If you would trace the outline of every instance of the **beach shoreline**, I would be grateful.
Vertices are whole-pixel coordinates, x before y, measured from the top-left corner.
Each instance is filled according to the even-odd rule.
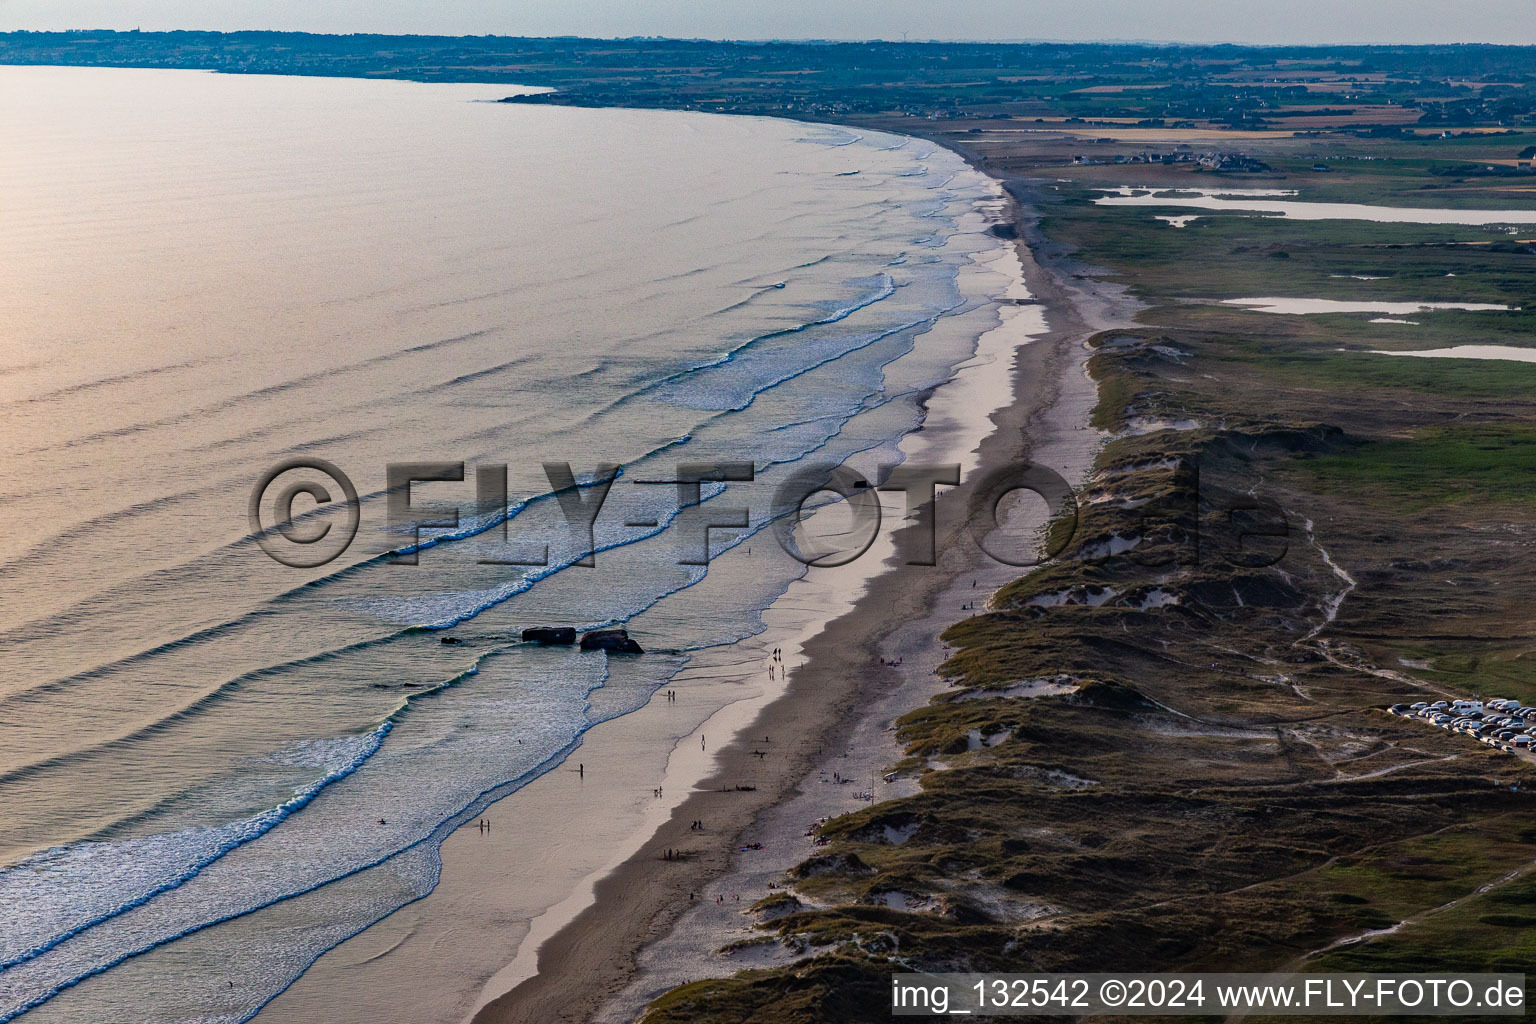
[[[847,567],[812,570],[763,611],[763,631],[730,645],[696,652],[665,690],[639,698],[612,683],[591,693],[593,724],[562,764],[484,810],[493,828],[483,833],[473,821],[450,834],[440,847],[441,869],[433,891],[330,950],[260,1012],[263,1021],[300,1021],[336,1011],[336,992],[347,992],[346,1019],[390,1020],[408,1004],[418,1019],[469,1021],[488,1004],[535,975],[542,950],[581,914],[609,898],[593,890],[628,863],[650,856],[646,843],[683,821],[671,846],[688,852],[669,863],[679,887],[671,895],[685,904],[702,879],[724,871],[735,835],[814,763],[825,722],[846,718],[855,706],[846,700],[834,707],[793,697],[809,709],[804,717],[758,717],[787,687],[784,670],[802,668],[801,646],[865,601],[867,581],[883,574],[905,498],[898,490],[884,497],[883,532],[872,549]],[[946,318],[940,328],[974,346],[944,382],[918,393],[924,418],[898,443],[907,461],[974,464],[977,438],[992,431],[988,412],[1012,404],[1010,374],[993,369],[1011,365],[1014,334],[1042,332],[1041,308],[1025,292],[1014,245],[988,228],[1013,220],[1007,195],[992,180],[955,235],[969,258],[958,273],[968,309]],[[723,552],[723,559],[752,559],[751,545]],[[772,737],[771,743],[726,743],[732,737]],[[633,932],[642,924],[628,919],[616,932]],[[706,828],[691,833],[685,823],[703,820]],[[712,807],[684,813],[701,799]]]
[[[594,724],[565,763],[486,809],[490,833],[466,824],[442,843],[440,879],[433,891],[332,950],[261,1011],[263,1021],[301,1021],[335,1009],[336,992],[347,992],[348,1019],[393,1020],[409,1005],[414,1019],[461,1020],[469,1024],[633,1019],[651,998],[681,982],[754,965],[714,954],[749,923],[734,911],[766,895],[764,880],[812,854],[807,823],[863,807],[856,793],[887,800],[917,791],[916,780],[876,781],[901,755],[888,724],[945,688],[933,670],[946,657],[937,635],[1024,571],[981,556],[958,512],[939,515],[937,566],[893,566],[914,530],[887,531],[857,565],[809,573],[764,612],[764,632],[699,658],[675,678],[676,703],[657,692],[641,709]],[[981,350],[924,397],[925,420],[900,443],[909,461],[963,464],[962,486],[940,491],[939,508],[964,510],[976,477],[1032,457],[1078,484],[1102,441],[1087,423],[1098,390],[1086,373],[1085,338],[1127,317],[1125,296],[1070,264],[1042,266],[1029,196],[1020,185],[987,173],[971,153],[945,145],[998,185],[985,214],[992,225],[1013,225],[987,253],[1013,263],[984,296],[1003,322],[979,332],[1003,340],[988,366]],[[561,883],[554,891],[508,883],[541,864],[558,864]],[[1044,524],[1044,507],[1024,511],[1017,527],[1026,538]],[[765,683],[774,648],[781,648],[791,678]],[[886,521],[901,520],[902,494],[887,498]],[[864,785],[816,785],[832,772]],[[594,705],[623,695],[594,691]]]
[[[745,944],[745,954],[720,956],[718,947],[751,935],[751,921],[740,912],[768,893],[766,883],[814,852],[805,827],[824,816],[857,809],[859,792],[884,800],[916,791],[915,779],[875,782],[872,768],[901,758],[889,722],[922,705],[945,687],[934,671],[946,654],[937,636],[980,600],[1024,571],[986,558],[966,535],[959,516],[940,516],[937,567],[886,566],[847,613],[818,624],[784,693],[761,710],[739,740],[720,752],[716,769],[635,852],[596,881],[585,907],[521,953],[523,968],[501,979],[507,990],[477,1007],[472,1024],[548,1021],[631,1021],[655,996],[685,982],[776,962],[762,945]],[[1046,266],[1024,185],[1004,180],[1008,217],[1019,233],[1012,250],[1034,303],[1044,314],[1043,330],[1012,349],[1008,398],[986,416],[991,428],[963,442],[977,457],[961,486],[940,498],[940,507],[962,508],[976,479],[1000,467],[1029,459],[1051,467],[1075,485],[1084,480],[1102,439],[1087,423],[1098,389],[1086,372],[1088,336],[1128,321],[1130,303],[1119,287],[1065,271],[1057,253]],[[788,748],[750,794],[721,789],[750,769],[761,736],[780,737]],[[833,775],[856,778],[851,795],[838,783],[818,784]],[[667,850],[688,849],[684,860],[667,859]],[[690,829],[700,819],[708,824],[707,834]],[[913,438],[936,429],[931,420]],[[525,960],[537,955],[537,973]]]
[[[659,622],[714,625],[733,595],[750,597],[744,617],[695,646],[688,628],[648,632],[643,611],[630,626],[650,651],[644,660],[613,659],[561,707],[571,710],[571,737],[551,744],[534,770],[478,789],[470,769],[520,762],[512,747],[556,717],[537,701],[569,679],[497,657],[524,625],[514,614],[483,631],[410,639],[339,664],[300,658],[331,620],[255,618],[202,647],[202,633],[146,652],[167,662],[144,676],[172,695],[206,683],[206,667],[232,648],[240,665],[275,639],[284,663],[325,686],[252,685],[267,676],[247,672],[140,733],[154,741],[105,743],[67,787],[40,783],[30,828],[62,821],[89,841],[58,851],[99,855],[37,906],[72,913],[72,899],[105,906],[102,931],[25,951],[33,975],[71,979],[46,992],[46,1019],[119,1019],[132,1010],[160,1020],[210,1013],[215,1003],[230,1020],[497,1023],[841,1019],[875,1009],[892,965],[1006,971],[1024,948],[1039,971],[1094,970],[1111,953],[1138,969],[1387,969],[1452,954],[1468,970],[1520,955],[1514,915],[1502,913],[1528,872],[1527,767],[1383,711],[1420,694],[1486,693],[1495,684],[1533,704],[1517,559],[1535,525],[1488,464],[1517,459],[1530,421],[1514,357],[1523,327],[1517,282],[1524,247],[1507,211],[1527,192],[1507,171],[1519,120],[1463,130],[1398,125],[1403,109],[1438,104],[1430,74],[1356,83],[1341,52],[1319,52],[1319,64],[1366,91],[1399,91],[1387,104],[1292,121],[1299,131],[1140,127],[1187,85],[1160,64],[1090,47],[1039,70],[1040,50],[950,51],[933,67],[869,54],[850,69],[837,69],[818,45],[766,67],[757,47],[666,40],[437,44],[353,41],[277,50],[270,40],[228,36],[209,58],[177,37],[59,36],[82,59],[283,67],[285,76],[493,78],[538,67],[563,95],[527,105],[697,114],[896,135],[920,165],[965,161],[1007,216],[984,237],[920,224],[878,236],[919,250],[889,252],[873,296],[947,296],[948,281],[907,272],[958,252],[991,269],[1019,263],[1018,286],[988,292],[986,310],[958,305],[925,322],[909,352],[931,358],[864,363],[885,373],[870,428],[837,432],[871,448],[837,452],[864,480],[880,481],[894,454],[913,465],[963,461],[963,486],[940,490],[918,524],[880,534],[856,571],[812,571],[804,580],[762,571],[780,550],[768,536],[719,554],[722,571],[671,605]],[[982,479],[1031,461],[1064,477],[1083,496],[1072,553],[1040,573],[986,558],[972,533]],[[131,391],[95,391],[140,379],[136,370],[40,397],[79,393],[90,409],[48,423],[134,413],[148,430],[177,427],[140,451],[187,446],[200,483],[279,433],[219,434],[184,411],[186,389],[155,378]],[[341,781],[271,837],[210,846],[214,859],[124,908],[111,899],[217,831],[160,829],[317,770]],[[694,215],[730,147],[718,138],[681,169],[704,168],[701,180],[661,172],[648,130],[636,134],[652,182],[691,184],[667,230],[694,224],[678,294],[704,295],[691,273],[725,273],[779,193],[773,179],[741,200],[742,219],[721,231]],[[480,212],[539,189],[486,192],[479,183],[534,180],[507,171],[532,150],[508,129],[508,149],[475,173],[466,141],[502,138],[502,124],[437,140],[438,116],[409,134],[412,152],[453,163],[396,210],[435,211],[451,177]],[[416,661],[474,664],[448,687],[403,696],[420,727],[353,776],[329,770],[356,730],[322,728],[320,717],[394,697],[373,690],[422,689]],[[429,382],[373,357],[363,366],[389,366],[378,378],[343,378],[353,432],[324,443],[425,432],[378,397]],[[1314,230],[1233,208],[1240,216],[1157,216],[1168,194],[1308,196],[1331,223]],[[439,794],[478,793],[403,855],[304,890],[338,850],[382,849],[407,825],[406,812],[446,804]],[[591,310],[626,333],[646,285],[627,300],[572,286],[572,303],[529,299],[523,308]],[[470,276],[461,249],[496,220],[488,212],[452,230],[433,219],[429,237],[446,239],[444,280],[456,296]],[[615,216],[555,219],[550,235],[593,224],[587,251],[646,269],[657,262],[631,259]],[[359,244],[371,236],[347,223],[319,233],[301,256],[259,264],[296,272],[335,239],[361,251],[432,254],[436,247]],[[106,669],[81,674],[87,693],[57,688],[90,726],[119,727]],[[505,418],[512,397],[479,374],[453,378],[491,389],[484,403],[444,389],[445,422]],[[259,418],[287,430],[306,425],[310,374],[252,393],[283,396]],[[1166,88],[1144,118],[1097,119],[1084,93]],[[115,635],[97,615],[70,619],[91,640],[80,649],[144,643],[175,616],[152,616]],[[618,179],[572,191],[579,210],[615,196],[614,215],[635,206],[633,160],[612,161]],[[1237,103],[1283,63],[1246,50],[1215,88]],[[163,748],[176,771],[157,773],[196,803],[143,802],[154,809],[125,818]],[[148,141],[192,168],[172,131],[76,132],[95,149]],[[340,190],[354,198],[299,207],[305,229],[362,206],[378,175]],[[1024,496],[1000,511],[1015,546],[1045,525],[1045,509]],[[563,133],[534,132],[557,150],[532,166],[607,166],[616,139],[596,136],[596,159],[570,161]],[[1152,84],[1076,88],[1083,54]],[[234,289],[201,288],[215,303],[199,325],[277,322],[266,315],[232,317]],[[22,653],[75,671],[72,645],[44,642],[53,634],[31,630]],[[1226,520],[1255,500],[1284,528],[1250,535]],[[839,225],[787,188],[783,224]],[[330,593],[375,617],[387,604],[360,580]],[[248,293],[302,295],[345,262],[332,256],[287,287]],[[433,332],[500,360],[507,346],[489,333]],[[248,242],[271,224],[280,253],[300,230],[264,214],[246,220]],[[926,165],[902,176],[944,205],[955,195]],[[370,101],[384,138],[416,109]],[[474,316],[467,304],[423,303],[424,323]],[[84,252],[114,251],[115,221],[94,225]],[[147,611],[170,607],[152,585],[116,604]],[[37,223],[76,225],[79,189]],[[1027,110],[999,109],[995,79],[1029,96]],[[365,286],[373,266],[334,276],[355,294],[391,295]],[[1385,356],[1496,353],[1491,365]],[[241,429],[258,417],[241,401],[211,407]],[[887,181],[853,166],[835,172],[876,195]],[[1274,537],[1275,559],[1244,557],[1244,537]],[[325,306],[360,339],[364,317],[342,302]],[[938,563],[906,560],[934,524]],[[396,166],[329,146],[345,169]],[[209,521],[176,504],[138,503],[184,523]],[[1401,873],[1392,866],[1441,855],[1446,871]],[[329,312],[267,337],[300,337],[324,327]],[[301,125],[309,103],[252,120]],[[904,522],[900,491],[880,499],[887,525]],[[180,220],[162,215],[137,235],[170,238]],[[498,286],[517,243],[488,255]],[[529,234],[519,217],[491,232],[497,242]],[[1123,152],[1128,142],[1178,143],[1177,152]],[[856,373],[831,367],[820,384],[835,393]],[[776,162],[751,160],[726,177],[729,186]],[[1457,111],[1447,121],[1490,121],[1494,106]],[[578,282],[595,263],[531,278]],[[649,568],[630,562],[616,579],[649,584]],[[163,838],[173,857],[117,841]],[[977,358],[959,362],[950,341],[977,342]],[[167,421],[144,417],[136,404],[167,403]],[[140,197],[108,173],[102,194]],[[753,421],[730,442],[784,428]],[[254,386],[251,372],[227,372],[218,383]],[[609,57],[631,47],[645,75]],[[69,592],[23,601],[25,616]],[[1449,157],[1471,176],[1447,185]],[[8,54],[35,52],[29,39],[9,40]],[[439,585],[434,601],[475,595]],[[96,734],[59,728],[76,747]],[[1002,75],[1013,52],[1028,74]],[[302,735],[252,728],[268,719]]]

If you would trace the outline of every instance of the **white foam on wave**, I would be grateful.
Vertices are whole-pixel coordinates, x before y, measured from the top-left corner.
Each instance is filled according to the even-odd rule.
[[[47,850],[0,871],[0,905],[9,907],[7,926],[0,934],[0,971],[39,955],[64,940],[190,880],[216,860],[245,843],[255,840],[310,803],[325,787],[356,771],[377,751],[392,726],[387,722],[374,732],[361,736],[312,741],[271,754],[275,763],[315,768],[324,772],[320,778],[296,790],[291,800],[245,819],[217,826],[108,842],[87,842]]]
[[[472,690],[450,688],[401,712],[393,729],[353,771],[328,780],[297,813],[231,847],[225,841],[247,821],[100,844],[77,856],[66,888],[86,895],[75,905],[37,889],[27,895],[54,916],[31,929],[35,954],[8,971],[0,998],[0,1021],[98,972],[123,965],[123,977],[153,960],[144,954],[179,940],[202,942],[247,915],[268,914],[278,901],[301,900],[333,906],[325,925],[286,933],[257,969],[239,974],[227,1018],[242,1019],[305,968],[314,956],[434,885],[436,845],[447,822],[563,758],[589,724],[587,695],[601,680],[602,656],[571,652],[586,667],[540,672],[536,689],[519,684],[492,686],[482,671]],[[554,565],[491,588],[341,598],[342,606],[395,622],[441,628],[467,621],[561,571],[559,551]],[[956,170],[935,183],[924,168],[911,184],[940,194],[909,204],[910,217],[926,220],[923,244],[937,249],[954,229],[948,205],[968,203]],[[279,748],[264,759],[274,765],[322,770],[357,736]],[[831,445],[835,421],[818,437],[790,438],[802,454],[821,452],[843,456],[871,439],[851,436]],[[842,419],[892,400],[893,395],[834,395]],[[938,281],[955,270],[937,252],[909,259],[925,280]],[[615,612],[630,615],[676,592],[675,588],[633,593],[634,603]],[[492,523],[473,520],[453,535],[427,539],[431,545],[449,548]],[[876,367],[913,349],[910,336],[869,362]],[[903,293],[938,317],[951,308],[913,290]],[[65,935],[64,920],[92,921],[92,908],[112,911],[85,929]],[[945,355],[925,352],[934,383],[944,380]],[[828,345],[824,357],[837,359],[861,348],[843,341]],[[71,990],[70,999],[102,999],[111,994],[82,986]],[[362,880],[393,872],[395,880],[374,892]],[[144,877],[125,886],[119,867],[131,863]],[[648,657],[661,682],[676,663]],[[909,319],[898,326],[915,337],[926,321]],[[887,278],[878,290],[879,300],[890,298],[896,285]],[[790,434],[751,434],[778,443]],[[766,379],[776,367],[766,361],[759,369]],[[332,899],[344,890],[355,892],[352,900]],[[683,574],[682,587],[703,574]],[[666,518],[649,537],[666,531]],[[773,458],[785,457],[764,442]],[[868,385],[878,393],[877,374]]]

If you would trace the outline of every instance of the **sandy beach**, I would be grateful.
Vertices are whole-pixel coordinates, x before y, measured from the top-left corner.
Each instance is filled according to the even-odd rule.
[[[891,723],[945,687],[934,671],[947,655],[937,636],[1023,570],[985,557],[970,537],[964,515],[974,479],[996,467],[1033,459],[1078,484],[1102,439],[1087,423],[1097,392],[1086,372],[1086,338],[1128,316],[1120,289],[1038,260],[1030,210],[1001,187],[986,220],[1017,225],[1019,241],[1000,244],[968,270],[968,293],[1004,301],[1001,323],[983,332],[975,357],[928,397],[926,422],[900,446],[912,462],[962,464],[962,485],[940,490],[936,528],[938,565],[909,567],[895,552],[912,541],[899,492],[883,495],[885,529],[869,552],[846,567],[813,570],[764,612],[764,632],[730,647],[700,654],[669,688],[636,712],[604,721],[587,732],[566,762],[488,809],[489,832],[468,824],[442,844],[442,877],[434,892],[329,952],[261,1013],[267,1021],[308,1021],[346,990],[353,1020],[502,1022],[631,1021],[650,999],[681,982],[735,971],[785,954],[764,944],[727,956],[719,948],[752,935],[745,909],[815,849],[807,831],[818,820],[916,790],[914,779],[882,780],[901,755]],[[1030,538],[1046,519],[1043,501],[1009,506],[1001,529],[1011,538]],[[626,695],[605,688],[594,693],[594,717]],[[750,548],[724,556],[749,559]]]
[[[862,807],[861,792],[870,791],[875,802],[916,792],[918,783],[907,776],[884,782],[866,766],[891,766],[905,754],[894,735],[894,720],[921,706],[946,687],[936,671],[949,649],[936,638],[995,590],[1025,571],[990,559],[958,529],[942,545],[946,555],[924,581],[906,567],[894,567],[873,586],[867,604],[831,626],[826,642],[814,645],[806,673],[813,679],[846,673],[857,681],[857,710],[828,735],[826,749],[813,768],[743,832],[743,840],[763,843],[763,850],[738,853],[726,873],[710,881],[695,904],[662,939],[643,948],[629,984],[599,1007],[592,1019],[603,1024],[624,1024],[637,1019],[649,1001],[678,985],[747,968],[791,962],[796,955],[752,927],[758,919],[745,908],[768,895],[792,890],[786,872],[815,852],[811,831],[819,821]],[[1018,254],[1029,288],[1041,301],[1049,327],[1013,354],[1013,402],[992,416],[996,429],[977,447],[979,472],[967,476],[962,492],[982,473],[1006,462],[1030,460],[1053,468],[1077,487],[1088,473],[1102,436],[1086,425],[1098,394],[1086,371],[1085,339],[1126,314],[1122,295],[1093,281],[1065,283],[1035,261],[1029,224],[1025,223]],[[1041,503],[1017,510],[1004,527],[1013,537],[1038,528],[1045,522]],[[881,615],[887,601],[897,614]]]
[[[754,935],[745,908],[783,884],[785,871],[814,852],[809,830],[818,820],[914,791],[913,780],[881,778],[902,755],[891,723],[945,687],[934,671],[947,654],[937,635],[1022,570],[990,560],[970,541],[960,514],[975,478],[998,466],[1027,459],[1052,467],[1076,485],[1085,477],[1102,437],[1086,423],[1098,394],[1086,371],[1086,337],[1127,320],[1130,306],[1118,287],[1038,261],[1030,211],[1014,202],[1004,212],[1021,228],[1014,254],[1034,305],[1014,307],[1034,318],[1031,331],[1004,324],[992,342],[1005,348],[1004,361],[969,380],[964,373],[935,394],[924,430],[912,436],[908,454],[933,461],[968,453],[962,485],[938,498],[939,565],[913,568],[891,557],[854,606],[830,622],[803,621],[796,639],[783,643],[792,668],[788,690],[760,710],[713,762],[713,770],[644,843],[596,881],[580,912],[536,931],[514,964],[485,987],[490,998],[472,1018],[476,1023],[634,1020],[648,1001],[679,983],[779,961],[788,955],[771,943],[748,942],[732,953],[721,948]],[[1015,510],[1003,527],[1010,536],[1024,536],[1045,522],[1043,502]],[[1006,389],[979,431],[974,413],[989,388],[995,397],[999,385]],[[537,947],[537,975],[532,972],[530,947]],[[773,622],[759,643],[779,632]],[[754,791],[733,790],[745,778]]]
[[[1384,21],[1378,42],[1345,43],[1325,16],[1301,26],[1318,40],[1201,44],[1211,25],[1172,26],[1167,42],[1004,42],[995,23],[975,38],[913,42],[887,11],[861,12],[862,34],[824,35],[767,10],[768,38],[651,21],[608,36],[580,10],[565,35],[377,35],[348,12],[331,33],[161,26],[0,31],[0,118],[24,159],[0,161],[17,353],[0,370],[14,448],[5,595],[0,893],[0,1020],[396,1024],[841,1024],[885,1015],[894,971],[1502,973],[1500,1007],[1515,1003],[1529,949],[1536,643],[1519,554],[1536,546],[1536,508],[1511,473],[1536,449],[1527,195],[1536,140],[1535,50],[1509,28]],[[921,986],[896,1002],[941,1015],[990,1012]],[[857,549],[835,568],[800,561],[830,537]],[[1078,499],[1075,510],[1028,491],[1032,467]]]
[[[262,1011],[263,1019],[301,1021],[334,1009],[336,990],[356,994],[347,1003],[355,1020],[586,1019],[602,999],[628,983],[637,947],[664,934],[704,885],[730,868],[743,833],[758,816],[822,767],[830,751],[839,751],[842,773],[864,783],[837,787],[835,810],[852,809],[895,758],[883,747],[848,751],[839,730],[859,717],[874,691],[892,691],[892,716],[922,702],[937,683],[931,672],[940,657],[917,650],[1015,571],[999,565],[938,619],[921,614],[970,561],[956,562],[962,544],[964,488],[941,490],[940,544],[941,565],[890,570],[904,512],[902,492],[883,494],[883,531],[867,554],[844,567],[812,570],[763,613],[764,631],[736,644],[695,654],[686,670],[638,711],[605,719],[632,696],[611,685],[593,692],[592,718],[599,720],[562,764],[488,809],[489,832],[470,823],[443,842],[441,879],[432,893],[330,951]],[[1027,288],[1015,245],[998,241],[979,250],[959,283],[980,305],[947,327],[982,336],[975,355],[927,399],[924,425],[900,444],[907,459],[922,463],[959,463],[967,477],[983,463],[976,439],[993,433],[992,411],[1013,409],[1018,378],[1042,388],[1048,376],[1043,308]],[[899,672],[869,673],[883,651],[871,626],[908,620],[926,623],[901,641],[908,653]],[[973,233],[1012,219],[1012,203],[1000,189],[968,225]],[[776,857],[798,860],[809,844],[799,830],[791,840],[774,840]],[[721,558],[752,559],[750,545]],[[550,964],[571,964],[569,978]]]

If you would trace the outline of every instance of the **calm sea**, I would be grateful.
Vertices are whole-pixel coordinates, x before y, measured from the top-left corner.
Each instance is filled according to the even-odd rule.
[[[698,651],[746,638],[801,568],[766,533],[774,488],[810,463],[879,464],[922,419],[921,396],[973,352],[974,333],[943,328],[976,308],[955,285],[960,267],[996,242],[976,232],[974,210],[996,190],[952,155],[916,140],[764,119],[495,105],[508,87],[210,75],[191,72],[4,67],[0,85],[0,615],[0,1021],[243,1021],[325,950],[433,888],[442,836],[572,752],[595,720],[638,708]],[[306,570],[277,564],[253,540],[246,503],[266,469],[295,456],[325,458],[350,476],[362,498],[357,539],[331,564]],[[744,508],[748,528],[711,531],[712,566],[679,564],[683,515],[673,481],[680,463],[750,462],[755,481],[702,487],[700,509]],[[465,462],[466,480],[415,485],[416,503],[461,513],[457,529],[427,529],[416,567],[388,556],[413,540],[386,525],[387,463]],[[588,485],[600,462],[622,467],[588,544],[567,528],[541,463],[563,461]],[[639,659],[517,643],[524,626],[625,624],[649,653]],[[476,504],[476,469],[507,465],[507,505]]]

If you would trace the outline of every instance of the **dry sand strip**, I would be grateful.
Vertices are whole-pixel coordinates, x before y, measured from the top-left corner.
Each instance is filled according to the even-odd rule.
[[[808,641],[785,694],[766,708],[738,742],[719,752],[717,772],[684,801],[641,849],[595,885],[594,902],[539,947],[538,973],[486,1005],[474,1017],[475,1024],[533,1024],[633,1019],[649,998],[680,981],[730,972],[750,964],[718,957],[714,949],[740,934],[745,921],[731,912],[766,894],[766,879],[810,853],[804,826],[823,814],[859,807],[854,791],[869,791],[870,783],[841,786],[818,781],[836,772],[864,779],[899,756],[888,723],[942,688],[931,672],[944,656],[937,634],[968,613],[959,608],[1017,575],[1019,570],[991,562],[961,538],[963,523],[940,514],[940,565],[894,569],[877,577],[856,607]],[[1033,458],[1075,481],[1085,476],[1101,437],[1086,425],[1097,391],[1086,375],[1084,340],[1096,331],[1130,324],[1133,308],[1117,287],[1072,273],[1080,269],[1043,252],[1038,263],[1031,224],[1024,224],[1030,244],[1018,246],[1026,280],[1045,310],[1049,332],[1016,352],[1013,403],[992,416],[997,428],[979,447],[982,470]],[[970,479],[939,501],[946,508],[965,508]],[[763,736],[773,737],[774,758],[757,758]],[[758,788],[748,793],[728,788],[750,774]],[[875,782],[877,800],[905,791]],[[728,908],[713,898],[726,893],[742,895]],[[881,658],[902,660],[900,670],[881,665]],[[737,851],[745,843],[763,843],[763,850]],[[666,859],[668,849],[685,851],[682,859]],[[690,828],[694,820],[707,823],[703,833]]]
[[[818,734],[756,732],[759,713],[788,690],[787,674],[805,666],[804,645],[857,606],[884,565],[904,515],[903,495],[887,494],[881,534],[867,555],[839,569],[818,569],[798,580],[763,612],[764,631],[734,644],[695,653],[666,688],[677,696],[651,692],[643,707],[596,724],[559,768],[529,782],[487,809],[490,832],[469,824],[450,835],[441,848],[442,875],[432,892],[332,950],[262,1012],[275,1024],[313,1020],[333,1005],[335,991],[349,992],[347,1020],[396,1020],[399,1007],[412,1006],[415,1020],[462,1021],[537,974],[543,946],[597,900],[596,884],[629,860],[670,821],[677,805],[697,790],[718,790],[722,778],[731,800],[745,800],[754,791],[779,792],[788,755],[820,748]],[[960,463],[967,473],[979,464],[978,439],[993,432],[989,413],[1013,403],[1012,367],[1017,347],[1045,334],[1044,312],[1026,289],[1015,245],[997,240],[976,250],[959,278],[962,293],[979,302],[1001,297],[1014,302],[980,307],[949,327],[978,340],[974,355],[958,367],[952,379],[927,396],[922,427],[901,439],[901,449],[913,463]],[[965,218],[967,234],[1012,217],[1002,188]],[[598,719],[638,697],[614,679],[591,695]],[[703,843],[721,843],[721,820],[706,818],[703,832],[689,831],[684,860],[699,854]],[[735,737],[747,737],[759,757],[729,763],[718,759]],[[726,559],[754,557],[750,544],[723,554]],[[775,648],[783,650],[782,662],[769,658]],[[944,509],[956,503],[941,492]]]

